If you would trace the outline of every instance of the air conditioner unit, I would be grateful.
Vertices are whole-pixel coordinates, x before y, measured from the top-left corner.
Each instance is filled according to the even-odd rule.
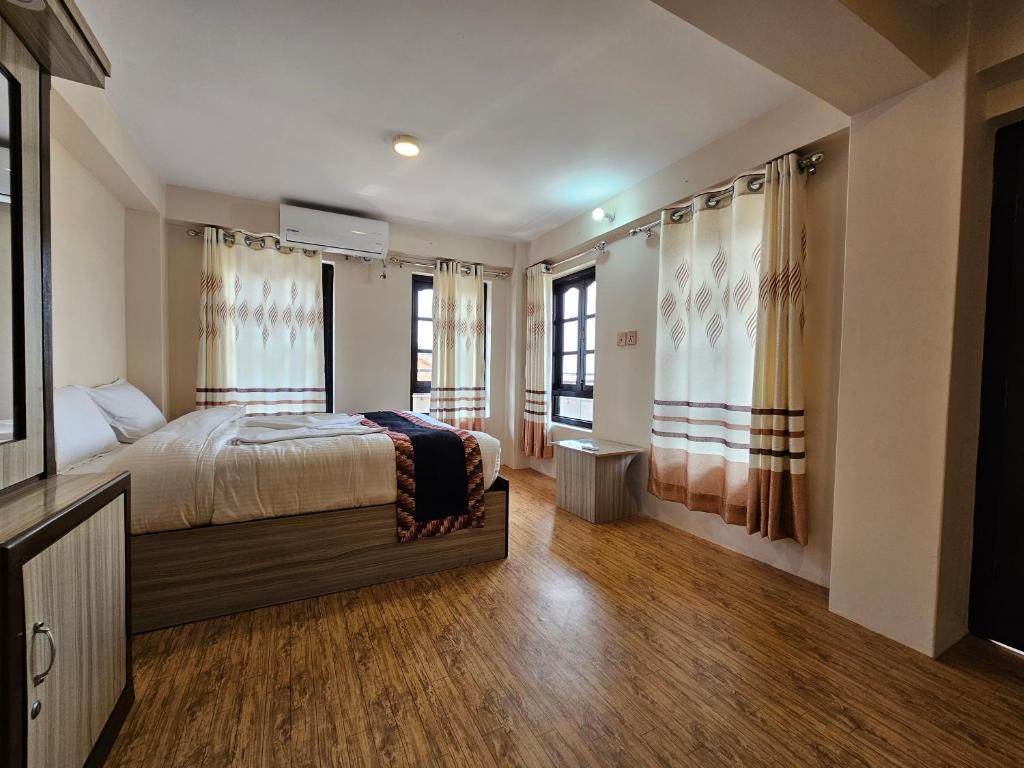
[[[388,250],[389,226],[386,222],[286,205],[280,205],[280,220],[282,245],[310,249],[315,249],[352,256],[384,259]]]

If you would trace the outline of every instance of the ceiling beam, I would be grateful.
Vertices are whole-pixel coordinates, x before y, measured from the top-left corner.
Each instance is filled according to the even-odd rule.
[[[769,4],[761,0],[654,0],[658,4],[714,38],[852,116],[929,80],[935,73],[934,33],[936,8],[931,4],[914,0],[775,0]]]

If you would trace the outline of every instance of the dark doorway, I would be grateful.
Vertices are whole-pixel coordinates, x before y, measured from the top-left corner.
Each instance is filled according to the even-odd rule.
[[[983,366],[980,440],[978,459],[969,629],[975,634],[1024,652],[1024,122],[1003,128],[997,133]]]

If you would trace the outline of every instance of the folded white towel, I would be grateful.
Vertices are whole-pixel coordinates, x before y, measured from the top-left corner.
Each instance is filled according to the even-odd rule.
[[[307,428],[314,429],[331,429],[358,426],[363,418],[361,414],[331,413],[310,413],[306,414],[273,416],[252,416],[246,417],[243,423],[244,427],[256,427],[268,429],[286,430]]]
[[[255,445],[268,444],[283,441],[315,438],[319,439],[343,436],[356,436],[384,432],[384,428],[379,427],[375,428],[361,425],[354,425],[331,428],[320,428],[302,427],[289,429],[276,427],[269,428],[263,427],[239,427],[237,433],[229,442],[233,445]]]

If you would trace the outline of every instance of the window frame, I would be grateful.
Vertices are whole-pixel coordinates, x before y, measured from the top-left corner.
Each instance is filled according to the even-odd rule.
[[[323,328],[324,338],[324,361],[326,405],[326,411],[331,414],[334,410],[334,287],[335,267],[333,263],[322,261],[322,297],[324,324]]]
[[[428,352],[432,355],[433,350],[420,350],[417,345],[418,339],[418,321],[423,320],[433,321],[433,317],[422,317],[418,315],[419,299],[419,292],[433,289],[433,276],[414,273],[412,277],[412,304],[410,312],[411,320],[411,329],[410,352],[411,356],[410,387],[410,410],[414,408],[413,396],[417,394],[429,394],[431,390],[431,381],[418,382],[417,373],[417,365],[418,355],[422,352]]]
[[[593,400],[595,386],[586,384],[586,320],[594,317],[596,329],[596,312],[588,312],[587,301],[587,287],[592,283],[596,284],[596,265],[553,280],[552,288],[553,311],[552,318],[552,422],[589,429],[593,429],[593,422],[558,415],[560,397],[568,397]],[[563,351],[564,323],[578,321],[577,352],[577,379],[575,385],[568,386],[563,383],[562,376],[563,355],[572,351]],[[577,314],[572,317],[564,316],[564,294],[573,287],[579,288],[580,297]],[[596,366],[596,337],[594,351]]]

